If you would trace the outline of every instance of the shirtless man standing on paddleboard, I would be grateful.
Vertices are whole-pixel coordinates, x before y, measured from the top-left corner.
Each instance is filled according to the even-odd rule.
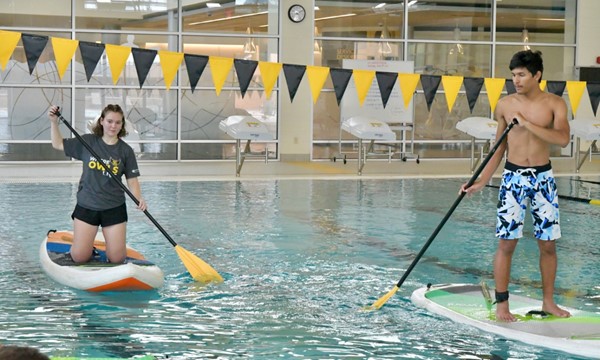
[[[550,162],[550,145],[567,146],[570,142],[570,131],[567,116],[567,106],[563,99],[556,95],[542,91],[539,86],[543,71],[541,52],[527,50],[516,53],[512,58],[509,66],[516,92],[500,99],[494,113],[498,123],[496,139],[500,137],[507,127],[516,118],[518,125],[514,126],[482,172],[478,180],[470,187],[466,189],[466,183],[461,186],[460,192],[471,194],[481,190],[491,179],[506,152],[507,158],[502,175],[502,184],[500,188],[497,216],[496,235],[499,240],[494,262],[494,274],[496,289],[496,320],[510,322],[517,320],[510,311],[508,287],[509,283],[512,257],[518,241],[523,235],[523,226],[527,205],[529,199],[534,228],[534,235],[537,239],[540,253],[540,267],[543,290],[543,311],[561,317],[569,317],[570,313],[558,307],[554,300],[554,290],[557,267],[557,258],[555,240],[561,237],[558,204],[558,196]]]

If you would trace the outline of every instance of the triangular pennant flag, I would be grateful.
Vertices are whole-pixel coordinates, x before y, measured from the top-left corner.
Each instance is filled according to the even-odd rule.
[[[516,90],[513,82],[512,79],[507,79],[506,81],[505,79],[506,89],[508,95],[516,93]]]
[[[495,108],[499,99],[501,95],[502,89],[505,85],[506,79],[502,78],[485,78],[484,81],[492,114],[494,114]]]
[[[248,88],[258,64],[258,62],[254,60],[234,59],[234,64],[240,87],[241,94],[243,99]]]
[[[26,34],[22,34],[22,41],[27,60],[30,75],[32,74],[39,59],[48,41],[48,36],[43,36]]]
[[[441,76],[437,75],[421,75],[421,78],[420,78],[424,93],[426,100],[427,106],[429,111],[431,110],[431,106],[438,88],[441,81]]]
[[[52,37],[51,41],[58,70],[59,74],[61,81],[67,68],[70,63],[77,48],[79,42],[76,40],[62,38],[58,38]]]
[[[218,57],[214,56],[209,56],[210,71],[212,75],[213,81],[215,87],[216,95],[219,96],[223,86],[231,69],[233,65],[233,58]]]
[[[128,58],[131,53],[132,48],[130,47],[110,44],[106,44],[105,47],[107,57],[112,76],[113,84],[116,84],[126,64]]]
[[[202,55],[184,54],[184,58],[189,79],[192,93],[193,93],[202,74],[208,62],[208,56]]]
[[[267,99],[270,99],[271,93],[275,85],[280,73],[282,68],[282,64],[278,63],[259,61],[259,69],[262,80],[265,93]]]
[[[542,91],[544,91],[546,87],[547,82],[546,80],[542,80],[539,82],[539,86]]]
[[[447,101],[448,111],[451,112],[455,101],[461,86],[463,82],[463,76],[442,76],[441,80],[444,88],[445,96]]]
[[[597,111],[600,100],[600,83],[595,83],[587,82],[587,87],[588,93],[592,107],[594,115],[595,117],[597,112]]]
[[[330,68],[330,74],[332,81],[338,105],[339,106],[342,98],[345,92],[351,77],[352,77],[352,70],[350,69]]]
[[[356,88],[357,93],[359,100],[359,105],[362,106],[365,100],[373,81],[375,75],[375,71],[371,70],[365,70],[353,69],[353,77]]]
[[[420,78],[420,74],[404,73],[399,73],[398,78],[403,97],[405,110],[409,106],[418,85]]]
[[[585,90],[586,86],[586,81],[567,81],[566,86],[573,114],[575,116],[582,96]]]
[[[293,101],[302,79],[306,70],[306,65],[283,64],[283,70],[286,81],[288,88],[290,99],[290,101]]]
[[[138,48],[132,48],[131,50],[133,57],[136,70],[138,77],[140,88],[141,89],[144,83],[152,65],[157,54],[157,50]]]
[[[184,55],[183,53],[167,51],[163,50],[159,50],[158,53],[163,74],[164,80],[165,85],[167,90],[169,90],[178,70],[183,59]]]
[[[0,63],[2,71],[4,71],[8,62],[12,55],[18,43],[21,38],[21,33],[8,31],[0,30]]]
[[[79,47],[86,75],[87,81],[89,82],[94,71],[103,53],[104,53],[105,45],[101,43],[97,43],[80,41],[79,43]]]
[[[398,73],[384,72],[376,72],[376,76],[384,109],[386,106],[394,86],[398,77]]]
[[[464,86],[469,106],[471,114],[472,113],[477,100],[480,94],[482,87],[484,83],[484,79],[482,78],[469,77],[465,77],[463,81]]]
[[[307,75],[310,87],[313,100],[313,104],[316,104],[321,91],[329,74],[329,67],[313,66],[307,66]]]
[[[566,86],[566,81],[548,81],[547,84],[547,89],[549,93],[552,93],[558,96],[562,97]]]

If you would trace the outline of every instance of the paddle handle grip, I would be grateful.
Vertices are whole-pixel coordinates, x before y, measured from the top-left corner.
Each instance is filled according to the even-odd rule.
[[[93,149],[80,135],[62,115],[58,109],[54,113],[67,127],[84,146],[90,153],[93,156],[100,161],[101,157]],[[149,210],[144,210],[144,213],[149,219],[161,232],[173,246],[177,246],[177,244],[166,231],[155,219],[148,211]],[[111,170],[106,172],[113,178],[136,205],[139,205],[139,200],[135,196]]]
[[[449,210],[445,215],[425,244],[419,252],[413,261],[409,266],[396,286],[400,288],[404,282],[426,251],[443,227],[466,194],[466,192],[461,192]],[[477,179],[489,161],[506,137],[508,133],[518,122],[516,117],[508,126],[494,145],[484,160],[467,183],[467,188],[471,186]]]

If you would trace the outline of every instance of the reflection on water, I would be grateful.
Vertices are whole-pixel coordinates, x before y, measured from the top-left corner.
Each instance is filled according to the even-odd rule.
[[[413,306],[409,299],[411,291],[428,283],[479,282],[482,278],[492,282],[491,263],[495,247],[493,227],[496,190],[488,190],[464,200],[398,293],[380,311],[368,312],[361,310],[392,288],[455,200],[460,181],[444,180],[290,180],[282,181],[212,182],[143,182],[143,190],[153,216],[179,244],[214,266],[226,280],[223,284],[206,286],[193,282],[171,245],[144,215],[130,207],[129,242],[161,266],[166,276],[164,288],[151,292],[94,294],[66,288],[50,280],[38,266],[38,246],[48,229],[70,229],[76,184],[22,184],[0,183],[0,204],[4,210],[0,216],[0,255],[4,262],[0,270],[0,304],[0,344],[32,345],[53,356],[126,357],[147,354],[178,359],[251,357],[261,359],[302,357],[311,359],[368,358],[467,359],[574,359],[568,355],[503,339],[450,321]],[[564,241],[559,242],[560,267],[557,285],[560,303],[600,313],[600,270],[597,266],[599,228],[589,222],[600,215],[599,208],[580,203],[562,201]],[[541,294],[535,241],[522,239],[515,255],[513,285],[524,293],[537,297]],[[569,184],[570,195],[600,198],[600,188],[580,194]]]

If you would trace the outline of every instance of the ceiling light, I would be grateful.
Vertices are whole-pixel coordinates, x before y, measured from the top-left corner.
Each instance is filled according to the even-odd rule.
[[[208,2],[210,3],[206,3],[206,7],[209,8],[217,8],[221,7],[221,4],[217,3]]]
[[[328,20],[331,19],[347,17],[356,16],[356,14],[354,13],[349,13],[347,14],[340,15],[334,16],[324,17],[320,18],[316,18],[314,21]]]
[[[456,43],[452,45],[449,51],[449,55],[464,55],[464,49],[461,43],[460,44],[461,33],[460,29],[457,25],[454,30],[454,39]]]
[[[252,37],[249,37],[246,41],[245,46],[244,44],[243,50],[244,54],[248,55],[255,54],[257,50],[256,46]],[[252,35],[252,31],[250,27],[247,27],[246,34],[251,35]]]
[[[524,50],[529,50],[532,48],[528,45],[529,41],[529,34],[527,29],[525,28],[522,30],[521,39],[524,44],[523,47]]]
[[[262,11],[262,12],[233,16],[222,18],[211,20],[209,20],[198,22],[189,23],[188,25],[191,26],[210,23],[231,20],[235,19],[248,17],[261,15],[266,14],[269,12],[267,11]]]
[[[314,40],[314,47],[313,51],[318,54],[322,53],[322,45],[320,40],[316,39],[316,38],[320,36],[320,34],[318,29],[319,28],[315,26],[314,31],[314,35],[315,39]]]
[[[387,24],[384,24],[384,25],[381,32],[380,39],[381,40],[378,45],[378,50],[379,54],[383,55],[387,55],[392,53],[393,52],[390,44],[388,40],[387,42],[388,37]]]

